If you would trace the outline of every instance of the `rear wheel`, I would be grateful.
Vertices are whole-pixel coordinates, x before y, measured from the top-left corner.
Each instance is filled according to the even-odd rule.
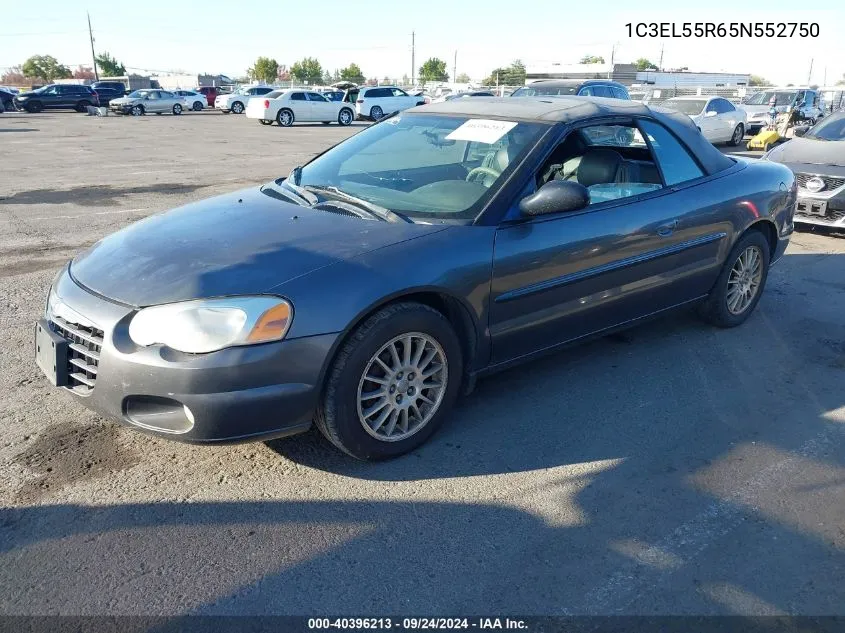
[[[293,125],[294,119],[294,115],[292,111],[288,109],[281,109],[277,115],[277,121],[280,126],[285,127],[289,127]]]
[[[86,112],[88,107],[92,105],[89,101],[87,101],[83,100],[83,101],[78,102],[75,109],[79,112]]]
[[[195,111],[201,111],[204,107],[202,102],[200,101],[195,101],[193,104],[192,109]]]
[[[354,114],[351,110],[347,108],[343,108],[340,112],[338,116],[338,121],[339,125],[343,126],[347,126],[351,124],[354,118]]]
[[[383,111],[381,107],[377,106],[372,106],[370,113],[371,118],[375,121],[377,121],[383,117]]]
[[[442,423],[457,396],[462,372],[462,359],[460,342],[449,322],[441,313],[428,306],[410,302],[391,305],[374,314],[356,329],[341,348],[329,373],[323,397],[315,417],[316,424],[327,439],[340,449],[358,459],[375,460],[390,458],[409,452],[424,443]]]
[[[241,102],[237,101],[232,104],[231,108],[231,112],[236,113],[234,114],[239,114],[243,113],[244,109],[244,105]]]
[[[770,259],[770,250],[768,240],[759,230],[751,230],[742,236],[730,253],[716,282],[700,312],[702,317],[711,324],[721,327],[734,327],[740,325],[750,316],[757,304],[764,289],[767,278]]]
[[[172,113],[175,115],[179,115],[182,113],[183,109],[181,105],[177,103],[173,105],[172,109]]]
[[[741,143],[744,136],[744,126],[740,122],[736,127],[731,138],[730,144],[733,146],[739,146]]]

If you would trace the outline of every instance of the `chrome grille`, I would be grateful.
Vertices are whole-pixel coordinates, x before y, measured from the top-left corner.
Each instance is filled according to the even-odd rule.
[[[53,316],[51,321],[54,331],[69,341],[68,362],[69,388],[81,394],[87,394],[94,388],[96,380],[101,350],[105,332],[99,329],[69,322],[57,316]]]
[[[841,178],[803,173],[796,173],[796,180],[800,189],[807,189],[806,185],[808,180],[815,177],[820,178],[825,184],[825,188],[821,191],[832,191],[839,188],[845,184],[845,178]]]

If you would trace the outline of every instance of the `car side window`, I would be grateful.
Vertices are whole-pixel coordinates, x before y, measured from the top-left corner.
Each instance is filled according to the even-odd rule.
[[[308,98],[310,101],[319,102],[326,102],[327,100],[324,96],[317,93],[310,92],[308,93],[307,94]]]
[[[396,97],[407,97],[408,95],[407,93],[400,89],[396,88],[392,88],[392,95]]]
[[[296,92],[298,93],[292,93],[289,100],[304,101],[306,100],[305,94],[300,92]]]
[[[537,185],[541,186],[551,180],[567,180],[583,184],[589,191],[591,205],[644,194],[662,189],[663,185],[658,167],[642,135],[634,124],[599,125],[587,126],[570,133],[555,149],[538,174]]]
[[[720,99],[719,101],[722,109],[722,112],[727,113],[732,112],[736,110],[735,106],[730,102],[724,99]]]
[[[174,96],[171,92],[162,91],[160,94],[162,99],[169,99],[174,98]]]
[[[148,99],[153,100],[157,100],[161,98],[161,93],[158,91],[151,91],[146,95]]]
[[[593,86],[585,86],[580,89],[578,93],[578,96],[594,96]]]
[[[593,87],[593,92],[594,96],[601,97],[612,98],[613,96],[612,92],[610,88],[606,86],[597,85]]]
[[[611,90],[613,94],[614,98],[626,100],[628,98],[624,90],[614,86],[615,87],[611,87]]]
[[[647,137],[657,161],[662,170],[664,179],[667,185],[672,185],[696,179],[705,175],[703,171],[686,148],[663,126],[655,122],[647,120],[640,120],[640,126]]]

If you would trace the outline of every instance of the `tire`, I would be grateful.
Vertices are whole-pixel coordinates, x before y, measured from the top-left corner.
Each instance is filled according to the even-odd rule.
[[[262,125],[270,125],[274,122],[271,120],[260,119],[259,122]]]
[[[383,117],[384,115],[382,108],[378,106],[372,106],[370,113],[370,117],[375,121],[377,121]]]
[[[276,120],[280,126],[285,127],[289,127],[293,125],[295,118],[293,112],[287,108],[282,108],[277,114]]]
[[[244,104],[239,101],[237,101],[232,104],[231,108],[231,112],[235,114],[242,114],[244,110]]]
[[[352,110],[348,108],[342,108],[338,116],[338,121],[339,125],[344,126],[351,125],[354,119],[354,114]]]
[[[463,366],[460,341],[446,317],[432,308],[421,304],[408,302],[390,305],[378,311],[355,329],[341,347],[328,373],[325,388],[315,416],[316,426],[331,443],[349,455],[362,460],[380,460],[395,457],[413,450],[425,442],[437,429],[447,416],[459,392]],[[376,382],[366,380],[365,376],[379,370],[375,356],[385,356],[391,364],[390,355],[386,350],[393,344],[402,357],[396,356],[400,370],[415,364],[423,369],[417,375],[394,373],[385,387],[389,392],[377,397],[375,405],[366,405],[375,398],[358,398],[361,393],[373,393],[373,388],[381,389]],[[380,416],[387,410],[388,418],[380,423],[373,417],[367,429],[361,419],[366,407],[374,411],[369,416]],[[416,337],[410,348],[411,362],[402,367],[405,356],[403,343],[407,336]],[[422,387],[422,382],[440,385],[439,389]],[[433,374],[423,378],[423,372],[430,370],[439,365]],[[383,397],[385,401],[381,408],[376,408]],[[392,433],[394,439],[387,439],[385,433]],[[400,407],[409,412],[403,417]],[[426,363],[429,353],[434,355]],[[423,399],[435,404],[426,404]]]
[[[25,106],[26,111],[30,113],[40,113],[43,109],[43,103],[36,101],[34,102],[28,102]]]
[[[735,129],[730,141],[730,145],[735,147],[740,145],[744,137],[745,132],[744,127],[742,123],[739,123]]]
[[[701,317],[713,325],[724,328],[735,327],[744,323],[754,310],[765,288],[770,261],[770,247],[768,241],[763,233],[752,228],[742,236],[731,251],[715,284],[700,310]],[[752,250],[757,253],[759,260],[759,279],[748,304],[735,306],[742,309],[731,309],[731,300],[730,289],[743,286],[742,276],[738,279],[734,269],[740,265],[740,258]],[[754,279],[753,275],[749,278]]]
[[[195,101],[192,106],[192,110],[195,111],[199,111],[203,110],[204,106],[202,102],[199,101]]]
[[[179,103],[173,105],[172,110],[172,114],[175,115],[181,115],[183,108]]]
[[[131,111],[130,111],[133,116],[142,116],[145,112],[143,106],[139,104],[135,104],[137,105],[132,106]]]
[[[85,100],[78,102],[75,108],[77,112],[78,112],[82,113],[87,112],[87,107],[91,106],[92,104],[88,101],[83,101]]]

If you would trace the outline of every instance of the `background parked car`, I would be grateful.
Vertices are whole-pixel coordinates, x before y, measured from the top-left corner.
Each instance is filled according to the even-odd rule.
[[[363,87],[359,88],[355,102],[358,116],[377,120],[390,113],[407,109],[425,103],[423,98],[414,96],[397,87],[391,86],[380,86],[378,87]]]
[[[222,90],[216,87],[207,86],[203,86],[196,89],[196,93],[197,92],[205,96],[207,103],[208,107],[214,107],[216,97],[220,94],[223,94]]]
[[[111,100],[125,96],[128,92],[124,83],[119,81],[101,81],[91,84],[91,88],[97,93],[100,106],[107,106]]]
[[[258,86],[248,87],[244,86],[232,93],[219,95],[215,98],[214,107],[221,110],[225,113],[232,112],[236,114],[243,113],[250,98],[256,96],[263,96],[273,91],[273,88],[265,86]]]
[[[512,93],[510,97],[549,96],[591,96],[631,100],[625,85],[609,80],[539,80],[518,89]]]
[[[15,94],[8,91],[4,88],[0,88],[0,107],[7,111],[13,111],[16,109],[14,104],[14,100]]]
[[[246,113],[247,118],[258,119],[263,125],[270,125],[275,120],[280,126],[287,127],[295,122],[316,121],[327,123],[336,122],[344,126],[351,124],[355,117],[355,113],[350,105],[339,101],[333,101],[318,92],[292,89],[294,90],[277,90],[269,93],[262,98],[251,98],[247,106]]]
[[[845,229],[845,111],[840,111],[824,118],[800,137],[778,146],[767,153],[763,159],[787,165],[795,174],[798,187],[798,200],[794,222],[827,226]]]
[[[14,105],[19,109],[34,113],[47,109],[73,109],[80,112],[84,112],[88,106],[99,106],[98,94],[90,87],[82,85],[63,85],[48,85],[36,90],[17,94],[14,98]]]
[[[755,134],[767,124],[769,119],[770,100],[774,97],[776,101],[775,106],[778,112],[785,112],[794,107],[799,107],[801,118],[805,119],[812,124],[824,115],[824,104],[820,92],[814,89],[789,87],[761,91],[752,96],[744,103],[739,106],[747,112],[747,129],[749,133]]]
[[[486,90],[480,90],[476,91],[471,91],[457,92],[444,95],[434,100],[430,100],[426,103],[435,102],[443,102],[461,98],[472,97],[492,97],[496,96],[490,91]]]
[[[110,111],[138,116],[148,113],[160,114],[167,112],[177,115],[181,114],[186,105],[184,99],[168,91],[152,89],[143,89],[135,91],[124,97],[112,100],[109,106]]]
[[[203,109],[207,102],[206,96],[198,92],[187,90],[176,90],[172,92],[178,96],[183,98],[185,100],[185,104],[188,109],[195,111],[199,111]]]
[[[746,113],[724,98],[718,97],[675,97],[663,102],[661,106],[680,112],[689,116],[702,133],[706,139],[712,143],[729,143],[734,146],[739,145],[744,137],[746,126]]]
[[[320,93],[327,98],[332,101],[339,102],[343,101],[344,96],[344,92],[340,90],[328,90],[324,91],[320,91]]]

